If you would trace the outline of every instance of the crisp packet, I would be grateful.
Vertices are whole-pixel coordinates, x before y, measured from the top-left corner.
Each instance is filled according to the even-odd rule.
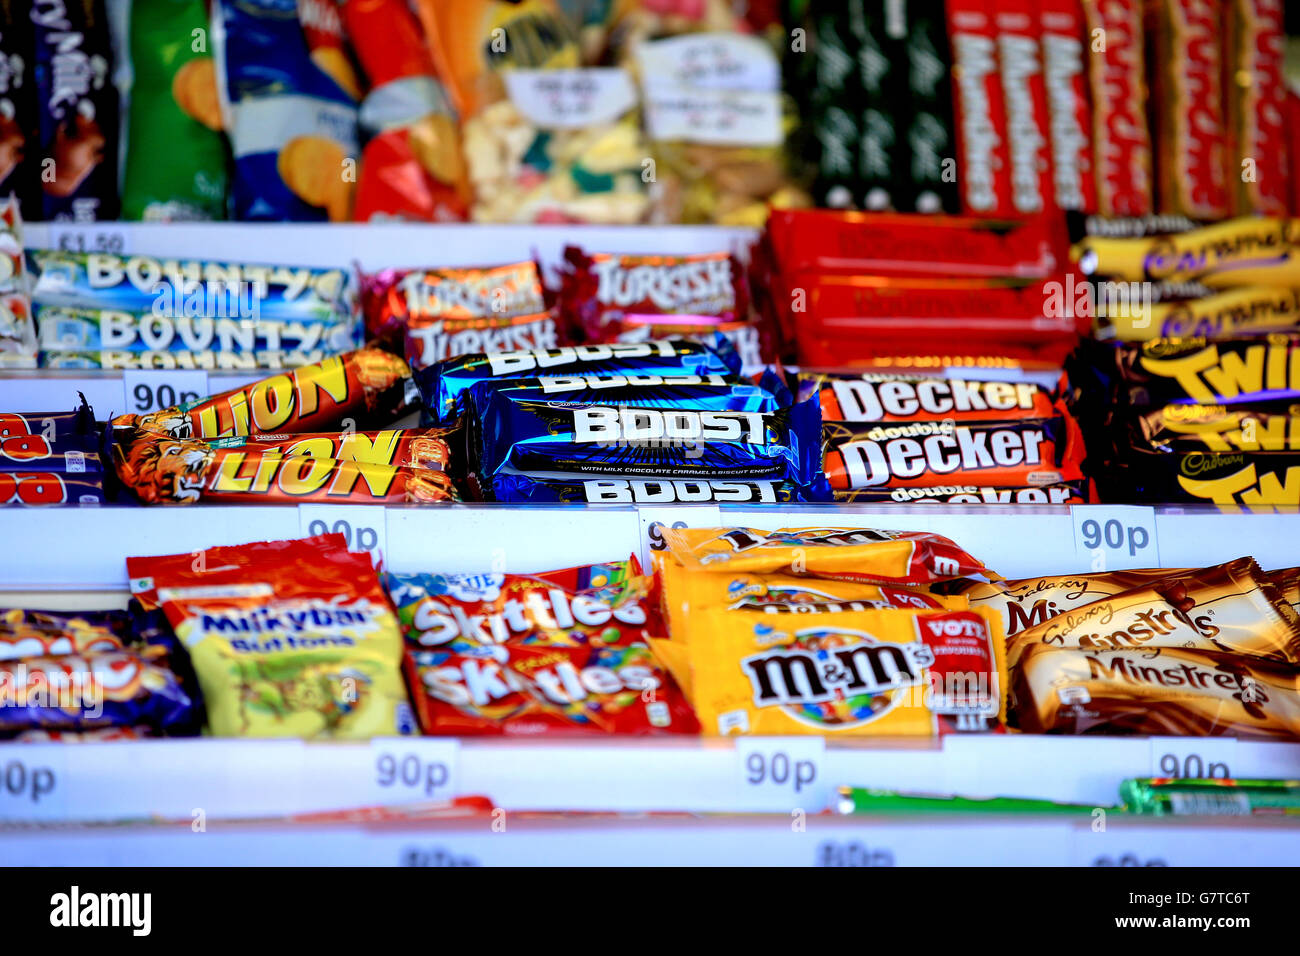
[[[206,0],[134,0],[129,6],[130,107],[127,111],[126,145],[122,191],[122,218],[154,221],[225,219],[227,173],[215,65],[206,44],[195,44],[195,32],[205,33],[209,25]]]
[[[312,60],[299,18],[296,0],[219,0],[212,22],[223,114],[235,159],[231,188],[233,219],[263,221],[344,221],[351,216],[358,150],[357,111],[354,100],[333,77]]]
[[[35,30],[34,71],[38,101],[38,133],[41,168],[42,219],[83,222],[118,219],[119,121],[119,94],[113,83],[114,61],[104,0],[38,0],[29,7]]]
[[[133,592],[155,592],[179,639],[189,651],[207,706],[210,733],[219,737],[282,737],[354,739],[414,733],[415,725],[400,671],[402,644],[400,628],[368,555],[349,553],[344,535],[332,534],[294,541],[267,542],[211,549],[201,563],[191,554],[126,559]]]

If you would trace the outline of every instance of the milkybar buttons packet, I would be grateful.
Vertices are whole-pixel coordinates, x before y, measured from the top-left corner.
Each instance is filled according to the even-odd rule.
[[[988,731],[1004,717],[1006,679],[1001,630],[995,614],[989,611],[927,611],[891,609],[813,613],[775,613],[759,608],[692,611],[708,618],[699,625],[709,639],[689,642],[690,695],[703,731],[709,734],[833,734],[847,736],[928,736],[951,731]]]
[[[263,221],[344,221],[350,218],[358,156],[357,107],[352,95],[329,73],[312,58],[294,0],[219,0],[212,23],[223,112],[235,159],[231,190],[233,219]]]
[[[1170,647],[1268,658],[1290,666],[1300,665],[1300,619],[1252,558],[1241,558],[1225,564],[1201,570],[1178,573],[1065,612],[1015,635],[1008,642],[1009,665],[1013,670],[1028,647],[1103,649]]]

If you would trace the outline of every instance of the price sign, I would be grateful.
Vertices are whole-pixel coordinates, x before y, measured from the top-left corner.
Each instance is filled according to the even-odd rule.
[[[50,246],[57,251],[75,253],[108,253],[116,255],[128,255],[128,242],[125,230],[110,224],[97,224],[93,223],[82,225],[63,223],[52,223],[50,227]]]
[[[641,530],[642,551],[641,558],[645,570],[650,568],[650,556],[653,552],[665,550],[667,546],[663,534],[663,528],[718,527],[721,522],[720,508],[713,506],[667,506],[665,507],[638,508]]]
[[[824,840],[817,845],[813,865],[821,867],[873,867],[896,866],[895,854],[891,849],[874,845],[869,845],[857,840],[838,841]]]
[[[788,811],[794,809],[802,809],[814,814],[825,808],[827,787],[823,771],[825,748],[824,740],[819,737],[753,737],[736,739],[736,755],[739,780],[739,807],[744,810]]]
[[[209,394],[208,374],[205,370],[161,369],[141,369],[137,370],[125,370],[123,375],[126,409],[133,414],[143,414],[206,398]]]
[[[371,741],[371,791],[375,805],[388,805],[449,800],[457,795],[457,781],[459,742],[453,739],[412,737],[408,738],[376,738]]]
[[[1075,534],[1075,548],[1080,570],[1102,571],[1160,566],[1154,509],[1150,507],[1124,506],[1076,506],[1071,508]]]
[[[1230,778],[1237,763],[1237,741],[1231,738],[1181,737],[1154,737],[1149,740],[1151,751],[1151,776],[1183,779]]]
[[[16,821],[60,818],[66,806],[66,762],[61,754],[46,747],[32,746],[30,754],[25,746],[8,748],[11,755],[0,758],[0,820]]]
[[[345,536],[351,550],[369,552],[377,564],[387,547],[386,524],[386,511],[381,505],[367,505],[299,504],[300,531],[303,536],[313,536],[331,533],[339,533]]]
[[[1089,865],[1096,867],[1166,867],[1170,865],[1162,856],[1152,854],[1148,852],[1126,851],[1125,852],[1102,854],[1097,856],[1090,861]]]

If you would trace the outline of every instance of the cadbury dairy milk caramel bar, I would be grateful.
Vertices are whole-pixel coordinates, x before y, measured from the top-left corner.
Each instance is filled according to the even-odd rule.
[[[1198,651],[1181,648],[1059,649],[1036,643],[1023,654],[1012,676],[1013,724],[1028,733],[1224,736],[1292,739],[1300,737],[1300,690],[1296,668],[1240,655]]]
[[[1176,574],[1067,611],[1016,634],[1008,643],[1009,666],[1014,668],[1028,647],[1099,649],[1173,647],[1271,658],[1294,665],[1300,664],[1300,619],[1252,558],[1241,558],[1218,566]]]

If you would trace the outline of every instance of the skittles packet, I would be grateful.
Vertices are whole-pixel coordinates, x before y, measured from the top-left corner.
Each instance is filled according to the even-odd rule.
[[[505,644],[579,645],[642,642],[662,630],[647,598],[653,579],[642,575],[635,557],[625,561],[532,574],[387,574],[384,578],[409,644],[423,648],[440,647],[466,648]]]
[[[217,737],[295,737],[307,739],[359,739],[416,732],[401,672],[402,641],[400,628],[368,555],[349,553],[344,535],[332,534],[312,538],[208,549],[200,562],[191,554],[126,559],[134,593],[155,594],[176,634],[188,650],[207,706],[210,732]]]
[[[989,731],[1005,718],[1006,671],[1001,628],[993,612],[900,609],[896,608],[801,614],[773,614],[756,607],[696,610],[700,632],[709,638],[688,643],[692,696],[703,732],[713,734],[884,736],[928,736],[957,731]]]
[[[124,415],[113,420],[115,428],[146,432],[177,439],[208,439],[264,433],[316,432],[342,426],[346,420],[387,424],[404,413],[414,395],[405,361],[379,349],[362,349],[267,378],[251,385],[145,415]]]
[[[925,584],[970,576],[1000,577],[949,539],[931,532],[905,532],[857,528],[821,528],[781,529],[769,532],[745,528],[665,528],[661,530],[667,549],[685,568],[702,571],[770,573],[776,572],[873,584]]]

